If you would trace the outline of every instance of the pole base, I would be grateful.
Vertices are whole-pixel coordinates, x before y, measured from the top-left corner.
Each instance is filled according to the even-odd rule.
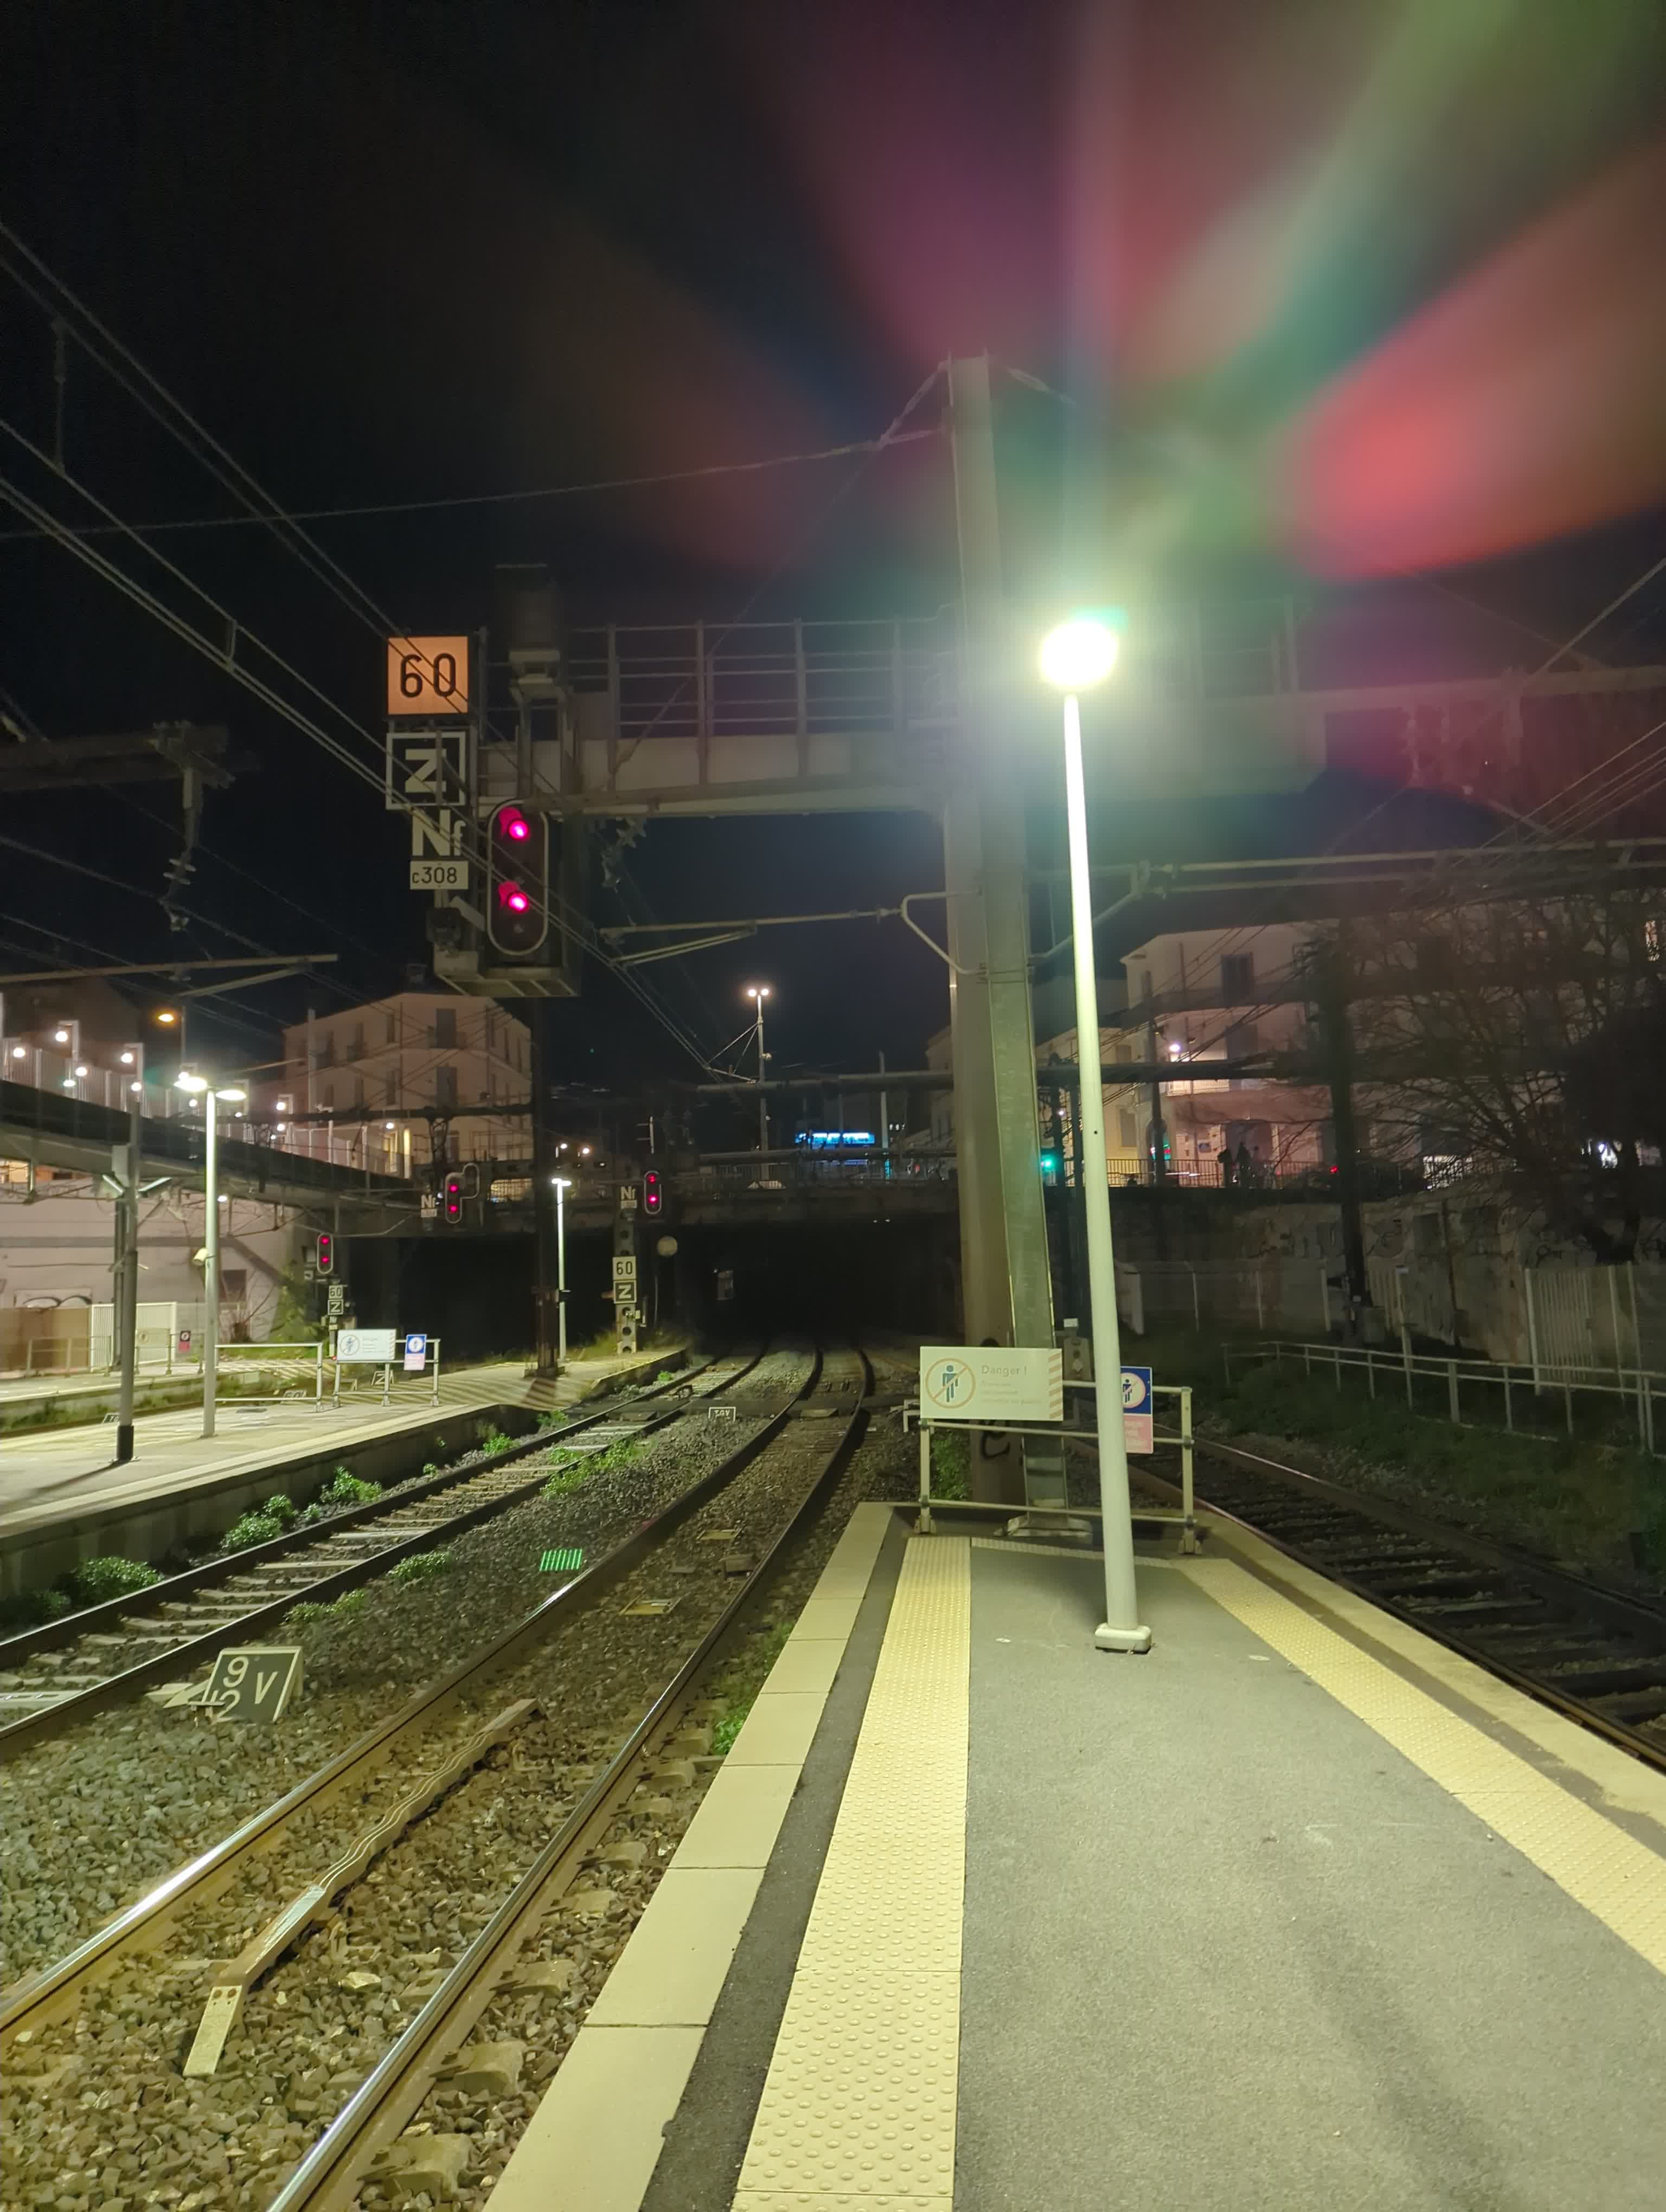
[[[1097,1648],[1105,1650],[1142,1654],[1149,1651],[1152,1645],[1152,1632],[1148,1626],[1141,1626],[1128,1629],[1114,1628],[1103,1622],[1095,1631],[1094,1640]]]
[[[131,1422],[118,1424],[115,1459],[116,1464],[125,1464],[132,1461],[134,1455],[134,1425]]]

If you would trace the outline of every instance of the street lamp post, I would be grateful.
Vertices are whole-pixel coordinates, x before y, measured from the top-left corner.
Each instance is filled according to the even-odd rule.
[[[747,986],[746,995],[755,1002],[757,1016],[756,1026],[759,1094],[758,1103],[759,1142],[761,1155],[767,1155],[769,1148],[767,1095],[763,1088],[766,1080],[767,1061],[764,1042],[764,1002],[770,994],[770,987],[764,985]]]
[[[557,1373],[565,1367],[567,1357],[566,1294],[564,1225],[564,1191],[573,1186],[570,1179],[556,1176],[551,1178],[556,1192],[556,1219],[557,1313]]]
[[[205,1219],[203,1255],[204,1299],[203,1361],[203,1437],[209,1439],[216,1434],[220,1275],[217,1172],[217,1103],[241,1103],[248,1095],[240,1088],[231,1086],[216,1089],[204,1078],[181,1073],[174,1087],[203,1099],[205,1132],[204,1173]]]
[[[1131,1508],[1122,1407],[1120,1340],[1110,1203],[1089,856],[1080,729],[1079,692],[1108,677],[1116,658],[1117,635],[1101,621],[1078,617],[1050,632],[1041,650],[1042,673],[1062,695],[1068,853],[1076,998],[1079,1164],[1084,1187],[1105,1580],[1105,1616],[1094,1638],[1099,1649],[1136,1653],[1150,1650],[1151,1631],[1140,1621],[1134,1562]]]

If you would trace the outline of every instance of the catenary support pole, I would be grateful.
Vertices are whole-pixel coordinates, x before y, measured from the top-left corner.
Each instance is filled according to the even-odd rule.
[[[136,1386],[139,1212],[142,1100],[130,1097],[127,1157],[120,1207],[121,1247],[119,1285],[119,1311],[120,1374],[115,1458],[119,1465],[131,1461],[134,1454],[134,1407]]]
[[[1140,1621],[1134,1565],[1131,1510],[1122,1409],[1120,1341],[1109,1187],[1092,924],[1092,909],[1079,702],[1073,693],[1064,699],[1065,757],[1080,1092],[1079,1108],[1091,1319],[1107,1616],[1094,1638],[1101,1649],[1137,1653],[1150,1650],[1152,1632]]]
[[[220,1281],[220,1246],[217,1176],[217,1101],[211,1082],[203,1095],[205,1129],[205,1210],[204,1279],[203,1437],[210,1439],[216,1433]]]
[[[1049,1348],[1055,1340],[1040,1149],[1031,993],[1027,856],[1021,780],[1011,737],[1010,609],[1002,564],[990,362],[984,356],[952,360],[947,369],[963,616],[964,726],[957,742],[945,825],[954,1066],[966,1337]],[[1030,1437],[1002,1458],[973,1460],[972,1495],[1055,1507],[1064,1502],[1062,1454],[1049,1439]]]

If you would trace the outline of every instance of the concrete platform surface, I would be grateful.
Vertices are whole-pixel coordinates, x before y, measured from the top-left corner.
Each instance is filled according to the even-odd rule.
[[[527,1381],[524,1362],[493,1362],[442,1372],[436,1408],[426,1388],[408,1396],[398,1388],[387,1407],[370,1391],[337,1407],[305,1400],[244,1410],[234,1399],[222,1401],[214,1438],[203,1438],[198,1407],[143,1416],[135,1423],[135,1459],[122,1467],[113,1463],[114,1424],[64,1428],[0,1441],[0,1540],[94,1510],[112,1509],[338,1447],[342,1449],[490,1404],[505,1403],[552,1408],[571,1407],[623,1371],[654,1372],[666,1354],[661,1351],[621,1359],[585,1360],[554,1382]]]
[[[971,1688],[955,2212],[1133,2206],[1375,2212],[1536,2212],[1577,2203],[1617,2212],[1666,2203],[1666,1860],[1512,1747],[1228,1559],[1141,1571],[1155,1650],[1140,1660],[1096,1653],[1083,1632],[1097,1611],[1098,1566],[978,1544],[972,1551]],[[1520,1838],[1563,1878],[1555,1879],[1452,1791],[1496,1786],[1496,1760],[1517,1769],[1499,1819],[1538,1818]],[[1602,1902],[1610,1860],[1621,1874],[1608,1919],[1575,1899],[1565,1881]],[[1215,1599],[1211,1587],[1264,1616],[1273,1644]],[[1287,1655],[1304,1644],[1325,1682]]]

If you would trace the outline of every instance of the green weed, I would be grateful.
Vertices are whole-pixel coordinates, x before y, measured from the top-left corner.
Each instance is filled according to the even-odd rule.
[[[418,1583],[435,1578],[447,1571],[452,1556],[447,1548],[410,1555],[397,1562],[390,1571],[392,1578],[400,1583]]]
[[[82,1564],[75,1571],[74,1581],[76,1594],[83,1606],[90,1606],[129,1595],[149,1588],[164,1579],[157,1570],[140,1561],[114,1555],[94,1558]]]

